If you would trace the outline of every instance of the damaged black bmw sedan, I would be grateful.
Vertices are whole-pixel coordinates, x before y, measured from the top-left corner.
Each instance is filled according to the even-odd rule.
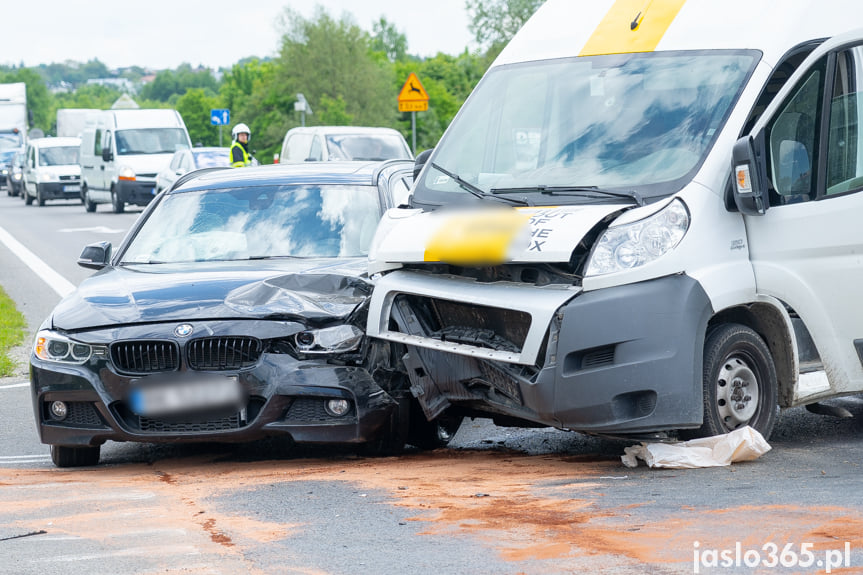
[[[56,306],[35,337],[30,368],[33,406],[41,441],[50,445],[55,466],[96,465],[104,441],[167,442],[212,441],[248,441],[274,435],[289,435],[295,442],[388,445],[421,444],[447,440],[446,429],[421,419],[408,424],[408,414],[415,411],[398,351],[388,343],[368,340],[363,329],[371,285],[366,275],[367,250],[383,210],[405,201],[412,175],[412,161],[391,161],[204,170],[187,175],[152,201],[115,253],[107,242],[86,247],[78,264],[99,270]]]

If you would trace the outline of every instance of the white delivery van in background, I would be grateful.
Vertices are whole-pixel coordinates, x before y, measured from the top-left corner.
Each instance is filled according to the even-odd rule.
[[[114,213],[122,213],[127,203],[145,207],[155,195],[155,175],[169,164],[175,151],[191,148],[191,142],[181,115],[174,109],[123,109],[102,111],[89,116],[81,137],[80,163],[82,172],[82,199],[88,212],[94,212],[99,203],[110,203]]]
[[[781,407],[816,404],[820,399],[863,393],[863,224],[863,41],[863,31],[847,31],[863,22],[863,5],[857,0],[790,1],[779,4],[764,0],[593,0],[548,0],[511,41],[485,75],[428,158],[412,190],[411,209],[391,209],[380,223],[369,258],[370,273],[378,277],[368,316],[368,334],[403,344],[413,391],[430,419],[450,414],[491,417],[500,425],[543,425],[591,433],[638,437],[707,436],[749,425],[768,437]]]
[[[404,136],[396,129],[377,127],[336,126],[317,126],[291,128],[284,137],[279,163],[295,163],[313,161],[358,160],[414,159]]]
[[[81,191],[81,172],[79,162],[80,139],[76,137],[57,137],[53,138],[37,138],[28,140],[25,152],[25,160],[22,172],[22,195],[26,205],[31,205],[35,199],[38,206],[44,206],[46,200],[63,199],[79,199]]]

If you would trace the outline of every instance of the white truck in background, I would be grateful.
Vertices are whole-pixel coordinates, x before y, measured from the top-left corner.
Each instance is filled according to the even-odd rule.
[[[57,110],[56,117],[56,137],[80,137],[86,125],[88,117],[100,112],[101,110],[89,108],[62,108]]]
[[[12,148],[19,149],[25,145],[26,136],[28,125],[27,116],[26,83],[14,83],[0,84],[0,150]]]

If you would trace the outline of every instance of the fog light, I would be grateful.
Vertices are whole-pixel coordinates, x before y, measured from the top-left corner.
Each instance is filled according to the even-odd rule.
[[[63,420],[67,417],[68,413],[68,409],[65,402],[59,401],[55,401],[51,404],[50,408],[52,416],[57,420]]]
[[[346,415],[350,410],[351,405],[349,401],[344,399],[333,399],[327,401],[325,405],[326,411],[331,415],[338,417]]]

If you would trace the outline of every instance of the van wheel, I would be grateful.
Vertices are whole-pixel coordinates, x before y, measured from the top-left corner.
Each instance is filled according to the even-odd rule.
[[[774,363],[768,347],[760,336],[749,327],[738,324],[727,324],[718,327],[708,335],[705,345],[703,365],[703,389],[704,415],[702,427],[692,433],[692,437],[704,437],[723,434],[748,425],[757,430],[765,439],[769,438],[777,418],[778,410],[777,376]]]
[[[441,448],[447,446],[459,429],[463,420],[463,416],[457,416],[444,412],[432,421],[427,420],[421,408],[417,403],[413,401],[407,443],[421,449],[426,450]]]
[[[45,200],[42,196],[42,193],[40,188],[37,184],[36,191],[36,197],[37,205],[41,207],[45,205]]]
[[[97,204],[90,199],[89,191],[86,185],[82,189],[82,203],[84,204],[86,212],[95,212],[97,208]]]
[[[25,205],[32,205],[33,201],[33,197],[29,195],[29,193],[25,189],[22,194],[24,199]]]
[[[97,465],[100,457],[100,446],[90,447],[72,447],[57,445],[51,445],[50,447],[52,462],[58,467],[68,467],[91,466]]]
[[[116,214],[120,214],[124,212],[124,202],[120,201],[119,194],[118,195],[112,187],[111,194],[111,201],[113,212]]]

